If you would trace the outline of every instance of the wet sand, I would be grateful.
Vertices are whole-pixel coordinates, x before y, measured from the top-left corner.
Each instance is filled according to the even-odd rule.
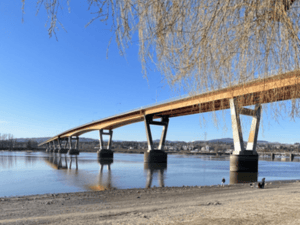
[[[225,187],[216,186],[188,187],[172,187],[141,189],[113,190],[94,192],[68,193],[66,194],[52,194],[4,198],[0,198],[0,224],[114,224],[233,224],[300,224],[300,181],[278,182],[267,183],[265,189],[252,188],[249,184],[225,185]]]

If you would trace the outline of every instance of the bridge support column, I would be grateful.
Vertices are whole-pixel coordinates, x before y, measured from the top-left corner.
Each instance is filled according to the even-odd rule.
[[[65,154],[69,151],[68,150],[66,147],[67,143],[68,143],[66,139],[66,142],[64,146],[63,145],[62,143],[63,139],[59,138],[58,139],[58,150],[59,148],[58,153],[61,154]]]
[[[79,138],[77,135],[74,139],[71,135],[70,137],[68,137],[69,148],[68,153],[70,155],[79,155],[79,149],[78,151],[79,145]],[[76,141],[74,148],[72,148],[72,140],[75,139]]]
[[[290,156],[290,161],[293,161],[294,159],[294,154],[291,153]]]
[[[169,117],[167,116],[163,116],[161,117],[161,121],[153,121],[153,115],[146,115],[144,118],[145,125],[147,138],[148,146],[148,151],[144,153],[144,162],[147,163],[167,163],[167,154],[163,150],[165,142],[168,126],[169,121]],[[152,136],[151,132],[150,125],[158,125],[163,126],[163,128],[160,141],[158,148],[159,149],[154,149],[153,144]]]
[[[97,154],[98,158],[113,158],[113,151],[111,149],[112,139],[113,131],[111,130],[107,131],[109,132],[104,132],[103,128],[102,130],[101,128],[99,131],[99,151],[98,149]],[[106,150],[104,147],[103,136],[103,135],[108,135],[109,137],[109,138]]]
[[[258,172],[232,172],[231,170],[230,175],[229,185],[230,184],[244,183],[257,182],[258,174]]]
[[[274,152],[273,154],[272,152],[270,156],[272,161],[274,161],[275,156]]]
[[[48,152],[51,153],[52,151],[52,145],[50,141],[48,144]]]
[[[59,153],[60,149],[61,149],[60,144],[60,139],[58,139],[55,141],[56,140],[53,141],[55,146],[55,151],[53,152],[58,153]]]
[[[46,143],[46,151],[44,152],[49,152],[49,143]]]
[[[251,172],[258,173],[258,155],[256,151],[257,140],[259,128],[260,119],[261,115],[261,105],[257,103],[254,110],[246,108],[240,107],[236,98],[232,98],[234,99],[230,99],[230,104],[232,124],[233,135],[234,145],[234,150],[230,157],[230,172]],[[241,114],[253,117],[250,132],[246,149],[245,149],[244,145],[242,132],[240,120],[240,116]]]
[[[63,139],[59,138],[58,139],[58,146],[59,148],[58,153],[60,154],[64,154],[68,153],[69,149],[67,148],[68,142],[68,138]],[[65,141],[64,144],[61,142]]]
[[[52,141],[52,153],[55,153],[56,149],[55,141]]]
[[[67,149],[68,143],[68,138],[65,138],[64,149]]]

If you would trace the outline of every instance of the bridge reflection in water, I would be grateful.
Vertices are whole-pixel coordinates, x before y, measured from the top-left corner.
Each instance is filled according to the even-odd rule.
[[[114,161],[113,158],[99,158],[97,159],[99,166],[100,164],[99,175],[96,184],[88,185],[88,189],[96,191],[110,190],[115,188],[112,183],[112,172],[111,165]],[[147,174],[145,188],[151,188],[153,180],[153,177],[157,177],[157,182],[159,187],[165,187],[164,179],[165,181],[165,171],[167,168],[167,163],[144,163],[144,170]],[[53,168],[56,169],[71,169],[74,162],[76,165],[76,170],[78,170],[78,159],[77,155],[73,156],[64,154],[49,154],[45,161]],[[225,182],[228,184],[249,183],[258,181],[258,172],[237,172],[229,171],[229,181]],[[272,158],[268,156],[262,157],[264,161],[280,161],[299,162],[300,158],[281,157],[281,158],[278,157]],[[26,156],[26,161],[32,163],[33,160],[30,157],[30,155]]]
[[[74,162],[76,167],[75,167],[77,171],[78,169],[78,160],[77,155],[70,155],[68,158],[66,154],[60,154],[58,155],[54,153],[55,154],[49,154],[49,155],[45,160],[52,168],[57,169],[72,169],[72,163]],[[69,161],[69,167],[68,164],[68,159]]]
[[[158,175],[158,182],[160,187],[164,187],[164,172],[167,168],[167,163],[144,163],[144,170],[147,171],[147,175],[146,188],[150,188],[152,183],[153,176],[156,172]]]
[[[99,178],[98,185],[90,186],[91,189],[97,191],[109,190],[113,188],[112,183],[111,169],[111,165],[113,162],[113,158],[97,158],[98,162],[100,165]],[[107,174],[106,179],[103,175],[103,171],[105,166],[107,166]]]

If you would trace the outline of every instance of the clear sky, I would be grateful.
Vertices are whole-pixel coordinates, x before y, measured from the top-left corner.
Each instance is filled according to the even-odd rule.
[[[100,22],[96,21],[86,28],[84,27],[93,17],[88,10],[87,1],[71,1],[71,13],[66,10],[61,12],[59,18],[66,30],[60,29],[57,34],[58,42],[55,37],[49,38],[46,26],[47,16],[43,9],[36,15],[35,0],[26,0],[24,22],[22,22],[21,1],[0,1],[0,133],[12,133],[16,138],[45,137],[54,136],[66,130],[86,123],[129,110],[171,98],[180,95],[171,91],[163,80],[163,76],[155,70],[148,74],[148,82],[143,76],[138,54],[138,43],[133,43],[126,52],[126,57],[120,56],[114,37],[107,56],[106,52],[109,40],[113,35],[110,31],[110,27]],[[202,117],[195,115],[176,118],[171,118],[167,135],[167,140],[178,140],[185,141],[202,140],[211,139],[232,137],[231,124],[229,110],[225,110],[223,118],[221,112],[219,122],[224,121],[216,128],[209,113],[205,114],[206,122],[200,122]],[[263,114],[263,127],[259,134],[259,140],[276,141],[284,143],[300,142],[299,129],[300,119],[293,123],[284,113],[277,124],[267,113]],[[144,123],[138,123],[114,130],[113,140],[146,141]],[[160,128],[154,128],[153,138],[157,140],[160,136]],[[98,132],[91,132],[84,135],[84,137],[98,138]],[[244,139],[247,140],[248,132],[244,132]],[[244,123],[250,123],[249,119]],[[245,130],[249,127],[245,126]]]

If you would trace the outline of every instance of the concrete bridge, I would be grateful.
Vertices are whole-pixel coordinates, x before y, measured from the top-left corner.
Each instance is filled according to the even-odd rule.
[[[293,153],[295,152],[290,153],[276,152],[271,152],[267,153],[262,153],[259,155],[263,157],[265,156],[269,156],[271,160],[274,160],[276,155],[282,157],[288,157],[290,161],[294,161],[294,157],[296,156],[299,157],[300,155],[300,153]]]
[[[38,146],[47,145],[47,152],[51,152],[75,154],[79,154],[78,148],[79,140],[79,136],[88,132],[98,130],[99,134],[100,149],[97,153],[99,158],[113,158],[113,152],[111,148],[112,137],[114,129],[130,124],[144,121],[146,131],[148,146],[148,150],[144,155],[144,162],[149,163],[167,163],[167,155],[163,150],[165,142],[170,118],[187,115],[227,109],[231,109],[231,114],[234,145],[234,150],[230,157],[230,171],[235,172],[258,172],[258,155],[256,151],[256,146],[259,128],[261,113],[261,104],[292,99],[300,97],[300,71],[293,71],[263,79],[257,79],[247,83],[179,99],[174,100],[134,110],[96,121],[65,131],[42,143]],[[245,115],[253,117],[248,143],[246,148],[244,148],[242,131],[240,123],[240,115]],[[164,126],[158,148],[154,150],[150,125]],[[104,146],[103,135],[109,136],[108,146]],[[245,108],[245,106],[255,105],[255,109]]]

